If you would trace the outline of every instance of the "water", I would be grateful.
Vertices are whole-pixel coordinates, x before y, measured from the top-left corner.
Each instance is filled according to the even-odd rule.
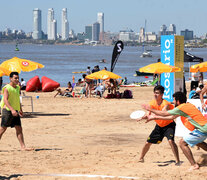
[[[16,52],[14,44],[0,44],[0,63],[15,56],[20,58],[29,59],[41,63],[46,66],[42,69],[40,69],[30,72],[23,72],[20,74],[20,78],[23,78],[27,81],[33,77],[37,75],[41,78],[42,76],[46,76],[60,83],[61,86],[67,86],[67,82],[72,80],[72,76],[74,75],[76,81],[83,76],[80,74],[73,74],[72,72],[85,71],[88,65],[92,68],[97,65],[102,69],[106,67],[110,70],[113,46],[82,46],[60,45],[46,45],[24,44],[19,44],[20,51]],[[149,80],[144,77],[134,77],[135,71],[142,67],[151,63],[155,63],[160,56],[160,47],[151,47],[153,58],[140,58],[142,51],[142,47],[124,47],[113,72],[123,77],[127,77],[129,82],[139,82]],[[205,48],[198,48],[191,51],[190,52],[187,48],[186,51],[200,57],[207,58],[207,52]],[[106,63],[102,63],[98,62],[102,59],[106,59],[108,61]],[[4,77],[4,82],[9,82],[8,77]],[[188,73],[185,73],[186,79],[188,79]],[[188,67],[188,63],[184,65]]]

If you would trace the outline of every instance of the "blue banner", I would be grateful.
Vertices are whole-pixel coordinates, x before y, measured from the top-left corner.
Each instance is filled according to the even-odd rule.
[[[174,47],[175,41],[175,37],[172,35],[168,35],[166,36],[161,36],[161,61],[162,63],[174,66],[175,62],[175,57],[174,53],[175,51]],[[172,96],[174,93],[174,84],[175,80],[174,73],[162,73],[161,76],[161,84],[165,89],[164,93],[163,98],[170,102],[174,101]]]

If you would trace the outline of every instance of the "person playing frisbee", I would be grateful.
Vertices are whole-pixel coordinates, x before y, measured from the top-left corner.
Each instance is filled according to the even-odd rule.
[[[168,121],[157,119],[155,120],[156,124],[155,127],[149,136],[142,150],[140,155],[139,162],[144,162],[144,158],[146,154],[149,150],[152,144],[160,144],[165,136],[167,138],[174,155],[176,160],[176,165],[180,165],[180,161],[178,152],[178,148],[174,141],[175,125],[176,127],[175,121],[174,123],[173,119]],[[162,98],[164,93],[164,87],[160,85],[156,85],[158,86],[154,87],[154,100],[151,101],[149,105],[151,109],[159,110],[164,111],[175,108],[171,105],[171,103],[167,101]],[[146,118],[149,114],[148,112],[146,115],[136,121],[139,121]]]
[[[206,151],[207,151],[207,145],[204,141],[207,137],[207,120],[202,114],[194,105],[190,103],[186,103],[187,99],[184,93],[182,92],[177,92],[173,94],[174,101],[173,99],[176,108],[172,110],[166,111],[159,111],[151,108],[150,106],[146,105],[142,105],[142,107],[150,112],[154,113],[156,115],[149,115],[145,118],[147,119],[146,122],[157,119],[162,119],[166,121],[177,118],[178,116],[182,116],[187,117],[189,122],[195,126],[195,129],[187,135],[182,138],[179,143],[182,150],[184,154],[189,161],[191,165],[190,169],[188,170],[195,170],[199,169],[199,165],[195,162],[193,155],[189,147],[187,146],[189,145],[192,147],[196,145]]]

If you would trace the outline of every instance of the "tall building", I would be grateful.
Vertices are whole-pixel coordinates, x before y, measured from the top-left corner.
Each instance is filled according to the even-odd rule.
[[[42,25],[41,14],[41,10],[37,8],[36,7],[33,11],[33,31],[32,35],[33,39],[42,39]]]
[[[69,37],[69,23],[67,17],[67,8],[63,8],[62,11],[62,31],[61,36],[62,34],[62,40],[67,40]]]
[[[58,21],[54,20],[54,12],[53,8],[49,8],[51,9],[48,9],[48,17],[47,24],[48,22],[47,26],[48,40],[56,40],[57,38],[57,22]]]
[[[98,13],[97,14],[97,21],[100,25],[100,30],[99,39],[102,43],[104,40],[104,13],[100,12]]]
[[[191,31],[187,29],[186,29],[182,31],[181,31],[180,35],[183,36],[184,36],[184,40],[192,40],[193,38],[193,31]]]
[[[90,42],[92,39],[92,25],[88,25],[86,26],[85,27],[85,39],[88,39]]]
[[[95,41],[99,41],[100,29],[100,24],[97,22],[96,21],[93,25],[92,30],[92,40]]]
[[[104,13],[100,12],[97,14],[97,21],[100,25],[100,32],[103,33],[104,31]]]
[[[167,26],[164,24],[160,27],[159,36],[163,35],[167,35]]]
[[[169,35],[175,35],[176,33],[176,26],[174,24],[170,24],[168,32]]]

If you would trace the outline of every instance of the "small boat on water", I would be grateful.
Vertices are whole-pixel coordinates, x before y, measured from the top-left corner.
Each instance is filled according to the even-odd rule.
[[[103,59],[98,62],[102,63],[106,63],[106,59]]]
[[[150,50],[145,50],[147,51],[144,51],[140,57],[144,58],[145,57],[152,57],[152,55]]]
[[[18,44],[16,44],[16,46],[15,51],[19,51]]]

